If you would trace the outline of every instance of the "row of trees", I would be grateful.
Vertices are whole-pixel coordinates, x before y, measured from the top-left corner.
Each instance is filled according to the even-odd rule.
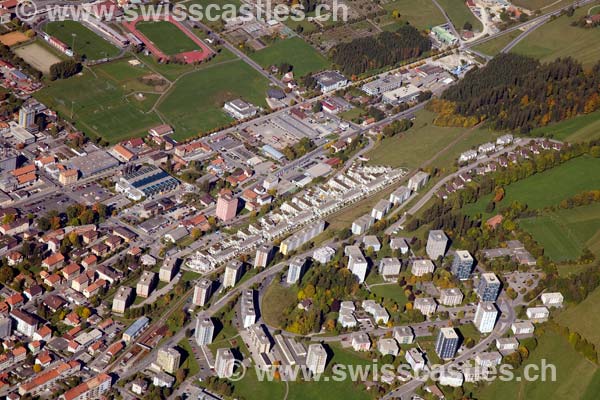
[[[50,68],[50,80],[65,79],[77,74],[82,71],[82,65],[80,62],[73,60],[66,60],[52,65]]]

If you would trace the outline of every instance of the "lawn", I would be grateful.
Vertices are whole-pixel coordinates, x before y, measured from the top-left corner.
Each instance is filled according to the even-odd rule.
[[[566,310],[557,317],[557,321],[561,324],[569,327],[593,343],[597,349],[600,345],[600,314],[598,311],[598,305],[600,302],[600,288],[597,288],[582,302],[573,307]]]
[[[188,376],[193,376],[197,374],[200,370],[199,366],[196,359],[195,359],[193,351],[188,339],[184,339],[178,342],[178,347],[182,349],[186,354],[182,354],[181,361],[181,367],[188,370]]]
[[[352,383],[349,376],[346,382],[338,382],[331,380],[323,380],[306,382],[302,380],[300,372],[297,382],[288,382],[289,390],[286,397],[285,382],[264,380],[260,382],[256,379],[256,374],[253,368],[249,368],[244,378],[238,382],[234,383],[234,394],[241,395],[248,400],[269,399],[310,400],[319,398],[337,400],[352,399],[367,400],[372,398],[361,383]],[[328,362],[324,376],[331,376],[331,368],[333,364],[341,364],[350,366],[365,365],[371,364],[371,359],[350,350],[343,349],[338,344],[330,347],[333,353]]]
[[[531,233],[538,243],[544,247],[546,256],[557,262],[577,259],[586,247],[593,251],[598,258],[600,254],[600,204],[596,203],[591,205],[545,213],[541,216],[521,220],[520,225],[523,229]]]
[[[278,41],[266,48],[251,54],[251,58],[266,69],[272,65],[280,65],[285,62],[293,67],[294,76],[299,77],[325,69],[330,66],[330,62],[310,45],[297,36],[292,38]]]
[[[438,2],[446,12],[458,32],[461,30],[466,22],[470,22],[474,31],[480,31],[484,28],[481,23],[471,11],[463,0],[438,0]]]
[[[136,28],[151,41],[164,53],[168,55],[175,55],[181,53],[200,49],[197,44],[193,41],[175,25],[167,21],[145,21],[137,23]]]
[[[556,205],[565,199],[583,191],[600,188],[600,175],[596,172],[600,170],[600,159],[583,156],[571,160],[542,173],[536,174],[505,187],[505,197],[496,207],[501,208],[507,206],[514,201],[525,203],[532,209],[539,209],[547,206]],[[465,205],[462,211],[469,215],[481,214],[493,196],[489,195],[483,197],[475,203]]]
[[[233,121],[222,109],[224,102],[239,98],[259,106],[266,106],[265,94],[269,81],[241,60],[228,63],[198,71],[184,76],[178,81],[175,87],[165,98],[158,108],[160,112],[171,125],[175,127],[174,140],[180,140],[195,136],[201,133],[225,126]]]
[[[373,286],[370,286],[370,291],[377,296],[384,297],[382,298],[388,299],[397,303],[401,310],[408,301],[405,295],[402,287],[395,283],[391,283],[389,284]]]
[[[401,20],[406,20],[419,29],[428,29],[434,26],[442,24],[445,22],[444,17],[440,11],[435,5],[432,0],[397,0],[386,3],[382,6],[391,13],[397,11]]]
[[[456,128],[440,127],[433,125],[434,113],[424,110],[418,112],[412,128],[402,134],[397,135],[391,138],[387,138],[378,144],[367,155],[370,159],[370,164],[381,164],[396,167],[403,166],[411,168],[419,167],[421,164],[435,156],[461,134],[466,130],[463,128]]]
[[[290,388],[287,399],[290,400],[335,399],[351,399],[355,400],[368,399],[372,398],[365,389],[363,383],[352,383],[349,376],[347,381],[337,382],[332,380],[326,381],[322,380],[318,382],[303,382],[299,381],[290,383]],[[341,348],[341,346],[336,344],[331,344],[329,349],[333,352],[333,356],[328,357],[328,363],[324,375],[327,376],[331,375],[331,369],[334,364],[339,364],[349,366],[367,365],[372,364],[372,360],[364,354]]]
[[[531,364],[541,365],[543,359],[547,360],[545,365],[552,364],[556,365],[556,381],[551,381],[551,374],[549,369],[546,374],[546,381],[539,380],[532,382],[523,379],[523,368],[516,369],[515,376],[522,378],[505,382],[497,380],[482,390],[476,398],[483,400],[493,400],[497,399],[534,400],[559,399],[572,400],[597,398],[597,392],[589,393],[591,389],[597,390],[600,383],[600,378],[597,367],[578,354],[564,338],[553,332],[548,332],[540,340],[538,346],[530,356],[524,365]]]
[[[586,14],[590,4],[577,10],[572,18],[565,15],[547,23],[535,30],[513,48],[512,52],[528,55],[546,61],[551,61],[557,58],[570,56],[575,58],[582,62],[586,68],[590,68],[600,60],[600,29],[587,29],[571,26],[571,23]]]
[[[88,59],[93,60],[115,56],[119,53],[119,49],[111,44],[83,25],[79,22],[67,20],[68,21],[61,21],[49,22],[45,27],[45,32],[57,38],[69,46],[73,47],[74,52],[84,56]]]
[[[109,63],[92,69],[93,73],[86,70],[81,75],[48,83],[46,87],[33,95],[40,101],[59,112],[61,116],[73,121],[77,127],[92,136],[100,136],[112,144],[128,138],[145,135],[148,128],[161,122],[156,114],[144,112],[149,106],[129,96],[133,91],[126,89],[129,83],[135,84],[138,90],[140,82],[136,78],[148,72],[140,68],[131,66],[121,61],[117,61],[118,65],[112,71]],[[118,80],[112,74],[130,76],[131,79]]]
[[[282,310],[286,309],[297,304],[297,294],[296,289],[285,287],[275,280],[267,289],[262,299],[260,308],[263,319],[271,326],[277,327],[281,328],[283,323],[282,318]]]
[[[487,41],[481,44],[474,46],[473,49],[477,51],[485,54],[490,56],[494,56],[496,55],[513,40],[518,37],[521,32],[520,30],[514,30],[506,33],[496,38]]]
[[[593,140],[600,138],[600,111],[595,111],[593,113],[582,115],[550,125],[532,130],[530,133],[531,136],[550,136],[556,139],[571,142],[577,142]]]

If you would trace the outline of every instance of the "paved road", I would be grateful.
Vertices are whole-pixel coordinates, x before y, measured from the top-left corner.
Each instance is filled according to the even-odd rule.
[[[502,315],[493,332],[491,333],[472,348],[464,351],[458,357],[443,365],[446,367],[459,367],[459,363],[464,363],[476,354],[477,352],[485,350],[489,345],[499,338],[509,329],[511,325],[516,319],[513,307],[509,300],[503,295],[499,300],[498,304]],[[387,400],[394,398],[409,399],[417,388],[426,382],[418,379],[414,379],[409,382],[391,391],[381,398]]]
[[[553,16],[557,16],[565,10],[572,6],[576,7],[580,7],[593,2],[597,0],[582,0],[566,5],[559,9],[546,14],[541,15],[537,17],[533,18],[526,22],[515,25],[508,28],[495,34],[485,37],[469,42],[463,43],[461,46],[462,49],[469,49],[469,51],[475,51],[471,48],[483,43],[494,39],[505,34],[516,30],[520,30],[532,23],[542,21],[547,22]]]

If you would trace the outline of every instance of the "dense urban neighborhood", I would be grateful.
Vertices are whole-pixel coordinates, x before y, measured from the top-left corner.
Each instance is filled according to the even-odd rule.
[[[600,0],[316,0],[294,1],[0,0],[0,398],[80,400],[105,399],[292,400],[597,399],[600,385],[600,99]],[[213,19],[210,10],[223,12]]]

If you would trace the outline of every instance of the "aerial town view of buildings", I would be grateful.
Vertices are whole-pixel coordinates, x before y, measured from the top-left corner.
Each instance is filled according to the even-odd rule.
[[[16,399],[482,399],[597,398],[598,381],[600,249],[600,1],[506,0],[420,0],[344,1],[345,21],[317,18],[318,9],[330,1],[276,2],[232,1],[248,9],[217,19],[172,13],[178,7],[224,5],[200,0],[180,2],[119,1],[0,0],[0,398]],[[282,19],[270,9],[293,4],[309,9],[303,21]],[[557,375],[548,381],[525,379],[530,366],[549,363]],[[365,367],[365,373],[336,380],[341,367]],[[514,380],[495,380],[497,369],[513,371]],[[129,15],[154,6],[153,13]]]

